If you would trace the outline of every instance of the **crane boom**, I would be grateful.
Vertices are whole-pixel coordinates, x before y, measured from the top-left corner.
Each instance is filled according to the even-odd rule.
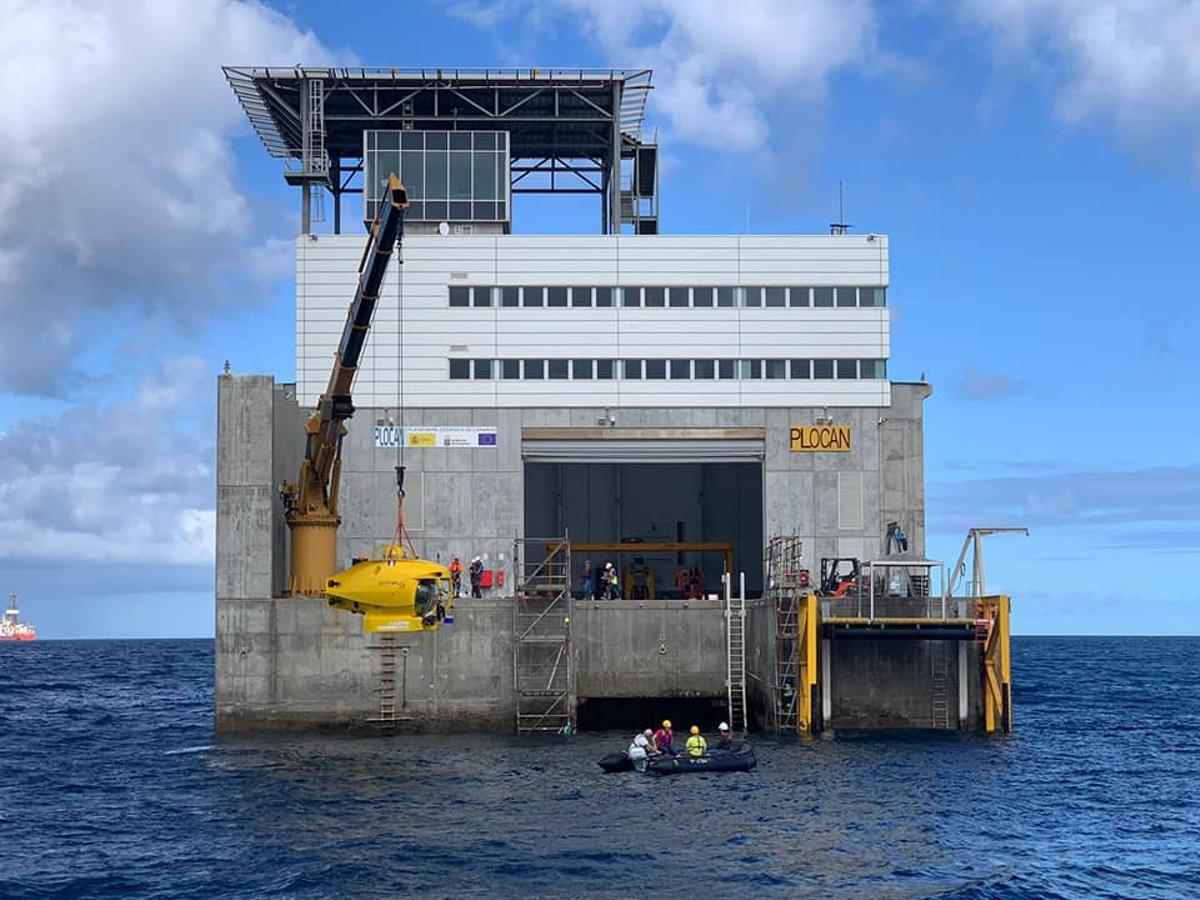
[[[327,387],[305,427],[306,447],[298,482],[282,484],[281,491],[291,536],[291,560],[288,592],[295,595],[321,596],[328,578],[335,570],[337,529],[340,523],[337,506],[342,441],[347,431],[344,422],[353,416],[352,386],[373,319],[381,285],[393,252],[402,239],[405,213],[409,206],[405,187],[394,174],[390,175],[385,199],[371,230],[359,269],[358,285],[350,305]]]

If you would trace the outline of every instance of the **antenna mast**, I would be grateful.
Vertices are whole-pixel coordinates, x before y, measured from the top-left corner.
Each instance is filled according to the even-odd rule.
[[[831,235],[843,235],[848,234],[851,225],[845,222],[843,202],[843,182],[839,179],[839,208],[838,221],[830,224],[830,231]]]

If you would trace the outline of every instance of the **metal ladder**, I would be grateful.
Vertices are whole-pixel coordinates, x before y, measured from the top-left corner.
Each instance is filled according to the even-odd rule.
[[[943,641],[933,642],[930,648],[931,728],[938,730],[950,730],[949,693],[948,683],[949,681],[947,643]]]
[[[394,633],[383,633],[379,635],[379,643],[371,648],[380,650],[380,684],[377,690],[379,700],[378,717],[368,718],[368,722],[386,730],[397,728],[403,723],[412,722],[412,717],[399,715],[396,690],[397,672],[397,652]],[[408,647],[402,647],[399,652],[407,662]]]
[[[575,725],[575,679],[571,644],[570,545],[565,537],[548,539],[520,539],[514,543],[513,561],[516,570],[514,612],[514,683],[517,703],[516,726],[518,734],[540,732],[571,733]]]
[[[767,595],[774,605],[776,616],[776,679],[773,693],[775,701],[775,724],[778,731],[797,731],[799,727],[800,640],[799,601],[806,592],[800,585],[800,573],[803,566],[801,540],[793,536],[776,536],[769,539],[766,559]]]
[[[728,724],[735,733],[744,733],[747,729],[746,678],[745,653],[745,577],[743,572],[739,578],[739,597],[732,598],[732,572],[724,574],[725,590],[725,608],[727,647],[727,682]]]

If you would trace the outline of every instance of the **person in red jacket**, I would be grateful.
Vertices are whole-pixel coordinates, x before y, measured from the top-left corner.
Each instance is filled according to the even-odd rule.
[[[657,747],[661,753],[672,755],[676,754],[672,745],[673,738],[672,727],[670,720],[663,720],[661,726],[654,734],[654,740]]]

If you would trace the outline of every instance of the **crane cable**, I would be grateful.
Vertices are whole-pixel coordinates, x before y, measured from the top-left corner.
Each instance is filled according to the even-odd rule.
[[[403,361],[404,357],[402,311],[402,270],[403,260],[401,256],[402,241],[399,237],[393,251],[397,256],[393,269],[396,275],[397,347],[397,373],[396,448],[397,516],[396,526],[391,545],[399,548],[402,555],[407,552],[409,558],[417,558],[414,546],[404,522],[404,501],[406,494],[404,487],[405,466],[404,461],[405,430],[403,426],[404,417],[403,378]],[[400,235],[403,236],[403,218]]]

